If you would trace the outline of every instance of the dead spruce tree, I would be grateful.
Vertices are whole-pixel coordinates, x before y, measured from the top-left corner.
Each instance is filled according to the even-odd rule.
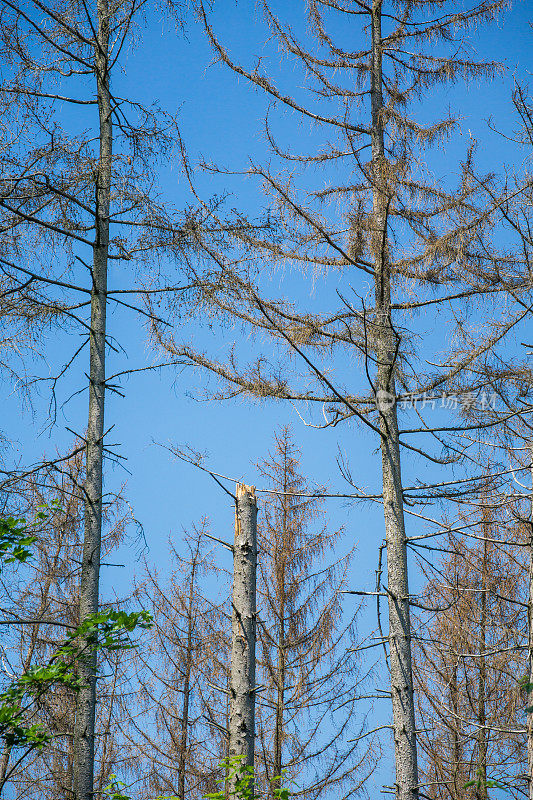
[[[344,615],[341,602],[353,551],[340,555],[336,552],[343,531],[329,529],[322,506],[323,487],[310,486],[300,471],[300,454],[287,426],[275,434],[275,450],[257,465],[263,486],[254,493],[262,493],[261,516],[257,526],[257,612],[255,674],[255,784],[261,793],[274,798],[285,782],[298,787],[293,793],[309,800],[332,793],[345,798],[364,793],[377,763],[379,748],[366,729],[366,718],[360,710],[360,702],[377,696],[365,694],[371,670],[362,669],[357,651],[355,614]],[[206,663],[200,666],[193,657],[197,699],[191,730],[195,739],[203,724],[198,700],[201,696],[204,719],[212,726],[213,734],[208,738],[213,750],[230,757],[231,713],[238,692],[229,690],[233,674],[253,685],[250,669],[242,667],[243,628],[235,624],[242,615],[232,596],[228,612],[208,603],[207,618],[216,618],[217,627],[201,646]],[[191,745],[188,768],[190,785],[197,787],[200,776],[193,763],[203,746]],[[200,455],[175,449],[177,457],[209,473]],[[239,586],[238,596],[248,583],[236,562],[234,587]],[[165,721],[175,701],[164,699],[160,714]],[[179,653],[188,637],[183,622],[181,640],[174,645]],[[203,534],[233,550],[233,546],[204,530]],[[165,617],[173,618],[169,600],[163,599]],[[199,646],[206,623],[203,618],[197,625]],[[156,746],[158,766],[164,762],[160,744]],[[252,706],[242,712],[248,715],[247,731],[252,723]],[[232,637],[225,633],[228,626],[224,617],[232,619]],[[217,733],[226,735],[227,748],[225,753]],[[243,689],[241,707],[245,707],[248,689]],[[166,589],[159,587],[155,594],[166,598]],[[163,646],[172,661],[170,641]],[[246,757],[247,749],[242,743],[238,754]],[[174,771],[173,747],[167,746]],[[253,564],[248,564],[249,575],[253,574]],[[241,642],[234,634],[241,629]],[[152,601],[157,610],[159,600]],[[206,763],[205,753],[199,761]]]
[[[0,261],[0,375],[3,381],[14,386],[26,386],[28,381],[28,367],[27,362],[36,352],[42,352],[42,336],[58,318],[57,312],[43,288],[29,282],[18,280],[20,276],[14,275],[5,268],[4,263]],[[4,161],[11,158],[15,149],[24,138],[25,131],[32,125],[32,115],[29,109],[20,113],[16,119],[8,113],[13,103],[4,97],[0,102],[0,119],[1,157]],[[4,220],[0,228],[0,246],[3,259],[12,259],[18,255],[17,237],[13,235],[12,225]],[[0,437],[6,434],[3,423]],[[0,456],[3,462],[3,446]]]
[[[44,507],[46,517],[34,527],[37,538],[32,548],[34,557],[23,567],[31,579],[16,581],[3,577],[0,585],[1,597],[2,662],[3,680],[25,673],[32,667],[47,663],[50,656],[79,623],[79,565],[81,561],[84,521],[83,484],[85,467],[82,448],[76,455],[62,462],[61,467],[46,467],[11,485],[3,512],[31,519]],[[72,799],[73,741],[77,694],[70,688],[61,685],[52,688],[40,697],[38,703],[28,709],[28,724],[41,724],[52,737],[48,746],[40,750],[29,745],[21,748],[6,743],[0,759],[0,797],[31,797]],[[99,734],[96,750],[95,789],[101,793],[124,756],[117,732],[119,706],[129,657],[119,651],[100,659],[98,724]],[[102,544],[104,559],[123,541],[130,519],[121,494],[109,499],[104,512],[106,528]]]
[[[533,187],[529,165],[533,146],[533,104],[528,89],[516,83],[511,100],[515,111],[507,116],[510,122],[498,126],[517,152],[525,156],[519,167],[512,167],[494,184],[486,183],[471,163],[467,179],[483,189],[485,203],[494,205],[493,223],[496,234],[489,243],[480,236],[474,248],[475,257],[472,261],[478,274],[478,281],[492,284],[494,292],[504,299],[506,318],[499,323],[502,331],[513,326],[515,339],[522,344],[518,349],[508,346],[504,337],[478,362],[473,362],[467,371],[456,375],[450,384],[453,391],[474,393],[488,386],[497,402],[482,412],[473,404],[464,414],[466,429],[473,432],[464,435],[463,440],[470,436],[470,444],[480,449],[485,460],[488,453],[493,466],[492,472],[501,476],[501,507],[513,507],[520,546],[528,552],[529,564],[528,588],[522,599],[528,608],[527,642],[529,657],[527,669],[529,687],[533,686],[533,560],[531,475],[533,431],[533,377],[529,328],[531,312],[531,267]],[[466,320],[467,309],[459,320],[457,347],[465,353],[477,347],[476,335]],[[527,738],[527,797],[533,800],[533,712],[528,711]],[[524,702],[528,708],[533,708],[533,691]]]
[[[170,145],[173,120],[119,95],[112,83],[144,12],[142,3],[98,0],[92,4],[55,2],[6,3],[1,2],[1,53],[4,70],[0,92],[5,130],[26,115],[30,122],[0,154],[0,201],[2,234],[11,245],[1,262],[4,275],[21,290],[28,286],[46,294],[42,305],[82,337],[52,380],[52,417],[58,383],[68,369],[74,369],[85,351],[88,365],[80,373],[88,376],[88,417],[78,433],[85,443],[85,529],[80,581],[80,621],[98,610],[103,503],[103,457],[114,457],[106,444],[105,401],[107,391],[117,391],[121,373],[106,374],[106,350],[118,351],[107,329],[108,302],[126,310],[138,308],[128,300],[151,289],[124,280],[121,264],[139,267],[150,260],[152,269],[160,249],[181,238],[177,228],[167,224],[164,213],[151,199],[154,160]],[[74,795],[77,800],[93,800],[96,682],[94,653],[81,660],[83,687],[78,694],[74,743]],[[110,267],[114,285],[107,286]]]
[[[220,583],[220,575],[206,546],[210,533],[206,519],[184,535],[185,548],[174,543],[170,545],[172,572],[168,581],[147,566],[142,580],[135,593],[135,600],[152,613],[154,618],[153,634],[149,643],[134,654],[136,677],[132,694],[125,700],[123,733],[131,753],[125,765],[137,790],[148,796],[175,796],[182,800],[191,800],[217,790],[218,767],[227,755],[226,691],[229,638],[227,631],[227,593],[217,601],[205,598],[205,587]]]
[[[464,473],[456,481],[426,480],[407,488],[402,483],[402,452],[426,458],[429,465],[469,460],[459,433],[463,423],[452,413],[440,425],[426,419],[428,405],[446,407],[445,389],[455,377],[476,363],[525,316],[493,320],[492,294],[502,291],[488,266],[480,281],[478,239],[488,233],[498,202],[476,204],[487,185],[470,181],[470,152],[454,170],[459,185],[452,187],[450,164],[439,182],[423,164],[423,155],[452,135],[456,120],[448,118],[429,125],[411,118],[424,108],[424,99],[439,85],[493,75],[495,64],[472,62],[462,52],[463,37],[476,23],[492,19],[503,4],[489,1],[461,11],[452,3],[422,4],[408,0],[399,3],[311,0],[307,11],[308,29],[299,35],[279,18],[265,1],[261,4],[272,38],[302,74],[302,86],[294,87],[292,74],[275,64],[269,74],[265,55],[254,69],[236,63],[216,35],[214,24],[201,3],[199,12],[217,59],[268,97],[276,111],[288,110],[299,121],[315,124],[305,153],[279,142],[271,109],[264,125],[271,156],[267,168],[254,163],[242,172],[203,165],[214,174],[255,176],[268,196],[263,232],[245,233],[241,215],[225,221],[229,232],[224,243],[198,233],[198,250],[206,260],[195,259],[198,299],[208,314],[230,318],[273,345],[258,345],[258,359],[242,366],[232,341],[226,362],[184,345],[154,323],[154,341],[181,364],[187,362],[208,369],[221,379],[224,396],[243,394],[292,402],[310,425],[332,428],[350,420],[378,438],[381,452],[382,489],[372,492],[356,489],[354,496],[381,501],[384,507],[387,568],[386,594],[389,611],[388,636],[396,774],[393,790],[399,800],[414,800],[418,795],[415,709],[412,680],[407,542],[404,515],[433,496],[465,491]],[[470,298],[477,303],[477,341],[473,351],[457,351],[433,337],[434,330],[455,329],[457,308]],[[298,270],[303,289],[287,282],[292,301],[270,297],[267,277],[278,264]],[[322,284],[319,309],[307,300],[324,274],[335,275]],[[361,364],[358,374],[347,368],[344,353]],[[312,408],[322,408],[326,422],[313,416]],[[417,356],[421,339],[424,343],[424,361]],[[400,428],[398,419],[401,408],[407,410]],[[194,192],[193,172],[184,158]],[[295,142],[306,138],[299,127]],[[484,300],[491,310],[484,316]]]
[[[508,697],[498,697],[494,718],[486,723],[486,734],[493,744],[495,755],[488,769],[489,780],[497,776],[515,797],[530,796],[533,791],[533,738],[531,676],[533,629],[532,577],[533,571],[532,508],[532,466],[531,443],[533,437],[531,392],[533,385],[531,368],[527,360],[493,352],[460,386],[465,388],[468,378],[475,384],[485,382],[499,402],[480,417],[479,409],[471,408],[465,416],[471,430],[476,420],[481,426],[471,435],[479,451],[489,455],[491,491],[469,500],[473,522],[464,523],[464,508],[451,528],[461,533],[464,548],[471,548],[487,539],[484,526],[488,526],[489,572],[499,574],[499,585],[491,584],[495,599],[489,591],[490,608],[488,629],[491,636],[507,638],[506,652],[501,653],[494,643],[490,650],[489,669],[502,658],[503,665],[499,683]],[[497,256],[500,264],[507,260],[514,270],[521,260],[520,251],[514,250]],[[523,309],[524,298],[519,291],[511,287],[507,308],[511,311],[516,304]],[[466,597],[472,590],[471,579],[463,572]],[[528,285],[527,266],[523,263],[525,275],[520,278]],[[511,281],[507,275],[502,282],[508,291]],[[515,272],[512,279],[517,287],[520,282]],[[523,728],[525,708],[528,722]],[[512,724],[513,703],[516,722]],[[525,691],[519,693],[519,687],[525,685]],[[462,588],[457,584],[457,598]],[[441,527],[450,530],[449,522]],[[514,613],[516,622],[511,622]]]
[[[264,496],[258,534],[258,636],[257,679],[263,688],[257,700],[257,776],[265,790],[273,797],[285,780],[298,787],[298,795],[309,800],[334,792],[337,797],[352,797],[365,787],[376,763],[376,755],[369,739],[358,741],[363,727],[363,717],[358,711],[358,697],[365,694],[362,673],[354,644],[356,633],[354,616],[343,617],[341,600],[352,551],[340,558],[337,554],[343,530],[332,530],[324,518],[323,503],[301,473],[300,456],[290,429],[284,427],[275,436],[275,449],[259,466],[262,483],[270,489]]]
[[[488,799],[490,780],[497,780],[513,798],[523,797],[526,786],[527,749],[524,734],[524,699],[518,679],[524,672],[527,626],[525,597],[528,580],[528,561],[523,526],[516,518],[515,504],[502,497],[482,495],[462,512],[463,531],[448,535],[447,552],[434,569],[424,564],[428,582],[423,592],[424,604],[439,610],[430,621],[422,621],[414,636],[417,692],[424,728],[420,736],[422,756],[422,778],[427,787],[423,792],[437,800]]]

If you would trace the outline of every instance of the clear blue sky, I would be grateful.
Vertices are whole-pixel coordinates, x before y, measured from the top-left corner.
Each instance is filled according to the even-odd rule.
[[[336,466],[338,448],[349,457],[354,475],[370,489],[379,487],[379,458],[374,440],[350,427],[318,432],[302,425],[290,406],[266,403],[198,401],[206,384],[196,371],[137,375],[125,382],[126,399],[110,395],[106,413],[108,426],[114,424],[113,441],[118,442],[130,474],[109,464],[106,478],[108,487],[127,481],[127,495],[144,530],[149,549],[146,557],[165,571],[168,536],[179,539],[183,528],[205,515],[211,519],[213,534],[222,538],[232,537],[233,511],[229,498],[205,475],[174,459],[159,444],[188,445],[210,454],[208,462],[217,471],[255,484],[257,475],[254,463],[263,458],[271,447],[275,429],[292,422],[296,440],[303,453],[302,465],[309,478],[340,492],[345,489]],[[200,28],[190,19],[184,37],[166,18],[153,15],[138,47],[128,55],[119,90],[146,103],[157,101],[163,109],[179,114],[181,129],[193,163],[200,155],[234,168],[245,168],[250,157],[258,159],[266,153],[261,128],[266,99],[219,64],[209,66],[213,56]],[[490,116],[505,131],[512,125],[511,93],[513,77],[528,81],[531,64],[530,3],[517,1],[500,21],[474,38],[473,45],[482,58],[501,60],[506,73],[488,84],[461,86],[436,94],[422,113],[438,117],[449,105],[460,110],[463,117],[459,132],[445,152],[435,155],[434,170],[446,176],[448,167],[466,150],[470,132],[484,142],[478,153],[482,167],[497,172],[518,157],[511,146],[486,128]],[[83,431],[86,408],[86,394],[69,402],[58,416],[56,427],[44,431],[48,401],[45,388],[34,400],[34,411],[21,414],[19,401],[9,385],[2,386],[3,428],[15,441],[14,452],[24,465],[57,448],[67,447],[72,438],[65,427]],[[381,508],[351,507],[338,500],[328,502],[332,526],[346,526],[346,547],[358,542],[359,552],[353,574],[353,588],[372,588],[378,544],[384,536]],[[218,0],[213,18],[216,30],[229,49],[253,65],[255,57],[270,55],[263,43],[265,26],[255,18],[254,4]],[[122,311],[110,310],[109,327],[127,352],[127,359],[109,354],[109,372],[153,362],[140,322]],[[162,191],[178,208],[191,201],[176,153],[175,161],[161,166]],[[128,564],[127,570],[103,569],[102,596],[125,592],[135,568],[138,548],[132,546],[119,556]],[[62,333],[53,333],[47,342],[46,357],[53,372],[63,355],[75,345],[75,335],[66,343]],[[236,193],[229,204],[252,210],[260,208],[260,196],[251,184],[230,185]],[[61,387],[59,397],[65,399],[84,384],[81,370],[72,372]],[[274,3],[298,30],[301,2]],[[204,191],[224,190],[224,183],[199,178]],[[406,476],[419,477],[420,462],[415,459],[406,464]],[[198,342],[210,342],[208,331],[198,331]],[[46,375],[47,365],[36,362],[35,371]],[[294,276],[294,294],[299,292]]]

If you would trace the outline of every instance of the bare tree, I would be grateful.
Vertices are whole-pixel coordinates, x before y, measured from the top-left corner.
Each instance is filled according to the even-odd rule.
[[[85,503],[85,527],[79,596],[81,621],[98,610],[103,504],[103,457],[115,457],[106,445],[105,402],[107,390],[118,391],[119,372],[111,378],[106,372],[106,350],[116,348],[107,330],[107,308],[110,300],[124,308],[143,311],[126,300],[151,290],[145,286],[108,286],[109,264],[154,262],[161,247],[176,246],[182,230],[166,220],[164,212],[151,200],[154,158],[170,145],[174,120],[113,93],[111,82],[142,18],[144,3],[97,0],[94,4],[53,2],[1,3],[2,54],[8,67],[0,92],[7,128],[24,114],[29,120],[25,133],[17,136],[15,145],[0,154],[0,226],[10,245],[11,260],[2,256],[2,271],[18,290],[38,288],[31,300],[36,305],[44,288],[48,298],[42,306],[82,332],[82,343],[52,379],[52,419],[57,383],[87,346],[88,416],[82,435],[86,458],[84,493]],[[96,654],[88,647],[81,666],[83,686],[77,696],[73,768],[75,800],[93,800],[96,696]],[[75,123],[64,110],[74,108],[89,116]]]
[[[45,468],[11,487],[8,507],[12,513],[25,514],[29,520],[45,507],[45,519],[35,527],[37,539],[32,548],[34,556],[23,568],[31,573],[31,580],[2,580],[2,632],[10,632],[3,636],[2,659],[4,675],[9,679],[47,661],[79,623],[79,578],[82,551],[84,510],[82,490],[85,466],[82,451],[64,462],[61,469]],[[0,764],[0,796],[25,797],[38,793],[43,798],[72,799],[73,741],[77,694],[69,687],[58,685],[43,694],[31,711],[31,723],[40,723],[51,736],[51,742],[41,751],[30,746],[21,749],[6,744]],[[118,700],[124,688],[128,659],[122,652],[117,651],[104,659],[100,658],[98,696],[101,703],[97,719],[98,736],[96,786],[102,790],[121,755],[121,748],[116,735]],[[104,512],[107,528],[103,543],[103,553],[109,555],[124,538],[130,516],[121,494],[109,499]]]
[[[527,710],[527,768],[528,790],[528,800],[533,800],[533,447],[529,447],[530,461],[531,491],[529,515],[529,534],[528,541],[529,561],[527,595],[527,630],[528,648],[527,669],[526,678],[530,688],[527,694],[528,705]]]
[[[527,683],[531,685],[533,601],[531,591],[531,576],[533,572],[533,543],[531,539],[531,444],[533,440],[532,411],[533,374],[530,359],[531,353],[527,328],[531,314],[531,212],[533,196],[529,164],[533,143],[533,118],[531,98],[527,89],[516,83],[512,98],[515,114],[508,117],[516,123],[511,131],[501,131],[525,157],[524,165],[509,168],[496,184],[487,183],[471,163],[467,171],[468,180],[483,190],[486,204],[492,204],[495,210],[492,218],[495,232],[490,243],[480,235],[473,260],[480,282],[492,283],[494,290],[505,297],[506,318],[499,323],[501,332],[514,320],[515,336],[530,352],[517,352],[499,337],[480,362],[473,362],[467,373],[457,374],[451,384],[454,390],[476,392],[481,387],[489,387],[496,402],[481,415],[475,405],[465,413],[466,430],[473,430],[476,423],[480,426],[477,433],[466,434],[474,445],[481,448],[485,459],[490,452],[493,469],[505,486],[506,495],[492,503],[507,508],[511,500],[518,532],[528,531],[529,587],[522,598],[528,608],[527,637],[529,657]],[[529,711],[527,740],[528,754],[527,775],[529,800],[533,797],[533,719]],[[458,347],[464,352],[476,347],[475,334],[466,322],[466,309],[459,328]],[[530,709],[533,701],[532,693],[526,703]]]
[[[205,548],[209,527],[204,520],[185,537],[186,555],[180,555],[175,544],[171,545],[173,571],[169,582],[148,568],[135,596],[154,615],[154,627],[150,645],[140,649],[135,656],[137,678],[131,695],[125,699],[123,733],[129,744],[130,756],[125,764],[134,781],[137,791],[145,792],[147,796],[172,795],[184,800],[215,790],[220,764],[226,756],[227,740],[227,722],[225,718],[228,640],[224,630],[227,614],[218,604],[204,597],[204,586],[218,581],[219,572]]]
[[[527,548],[523,547],[524,532],[509,501],[485,495],[461,515],[465,531],[448,535],[448,551],[438,566],[424,569],[430,578],[423,594],[424,604],[436,610],[433,620],[420,626],[415,637],[416,669],[420,715],[423,722],[421,735],[423,792],[433,798],[455,800],[466,797],[488,800],[490,781],[496,779],[516,798],[523,797],[526,780],[526,750],[523,721],[523,698],[518,679],[524,668],[524,652],[527,635],[526,604],[523,600],[527,584]]]
[[[303,90],[286,91],[283,81],[269,74],[264,57],[254,69],[236,63],[217,37],[204,6],[198,10],[218,60],[267,95],[277,108],[294,111],[300,121],[312,121],[325,140],[311,139],[307,154],[279,143],[270,112],[265,124],[272,160],[267,168],[254,163],[243,173],[259,179],[266,194],[265,233],[246,231],[241,215],[226,221],[228,234],[224,242],[198,233],[198,247],[210,266],[196,266],[198,298],[208,312],[239,321],[248,331],[271,338],[272,352],[262,348],[256,361],[243,367],[232,349],[225,362],[185,345],[154,323],[154,340],[177,361],[203,366],[222,379],[221,397],[244,394],[293,402],[308,425],[332,428],[349,419],[379,438],[382,466],[382,489],[366,492],[356,486],[355,497],[380,501],[384,506],[387,564],[388,635],[396,767],[394,789],[398,800],[414,800],[418,793],[415,709],[412,678],[406,523],[406,503],[426,504],[428,492],[445,496],[466,489],[462,481],[418,482],[407,491],[401,480],[401,451],[422,456],[431,464],[448,464],[465,456],[464,425],[453,418],[441,425],[429,422],[416,404],[445,404],[447,386],[475,364],[524,319],[524,311],[494,322],[488,312],[485,327],[477,325],[475,346],[417,359],[417,338],[429,337],[433,326],[428,312],[440,313],[439,324],[457,328],[457,306],[473,297],[481,304],[501,290],[493,260],[479,274],[480,242],[486,236],[501,198],[485,202],[491,181],[485,178],[480,186],[471,180],[472,151],[466,155],[457,188],[446,179],[436,183],[422,161],[423,153],[451,135],[456,121],[449,117],[428,125],[412,120],[431,89],[443,83],[492,75],[496,64],[472,62],[461,50],[462,36],[478,22],[493,19],[503,4],[487,1],[468,9],[423,6],[410,0],[397,4],[313,0],[308,6],[308,35],[299,36],[263,1],[264,16],[275,41],[303,74]],[[320,310],[269,296],[263,264],[289,264],[313,280],[333,270],[342,276],[341,288],[324,289]],[[334,355],[348,352],[362,364],[358,374],[337,363]],[[398,422],[399,408],[410,408],[415,423]],[[324,178],[308,184],[313,168],[323,168]],[[307,412],[313,405],[323,409],[325,423]],[[217,174],[236,174],[207,163],[204,168]],[[522,279],[512,284],[522,296],[529,287]],[[426,315],[418,329],[412,322],[419,310]],[[350,44],[345,44],[339,29],[351,31]],[[424,444],[423,436],[436,445],[436,453]]]
[[[328,563],[340,542],[342,530],[332,530],[322,520],[324,513],[319,500],[300,472],[300,457],[289,428],[284,428],[276,435],[274,452],[259,465],[261,476],[270,490],[265,495],[259,527],[258,593],[259,601],[259,629],[258,681],[263,687],[257,702],[258,745],[257,749],[258,775],[272,795],[287,780],[297,787],[293,791],[297,797],[314,798],[334,792],[339,797],[354,797],[363,788],[375,765],[375,754],[369,740],[359,741],[364,723],[360,699],[364,692],[364,683],[357,657],[355,618],[343,619],[341,600],[351,553]]]

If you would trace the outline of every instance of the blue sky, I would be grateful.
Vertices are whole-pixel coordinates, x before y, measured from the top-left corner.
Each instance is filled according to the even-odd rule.
[[[189,446],[209,453],[208,462],[215,471],[255,484],[257,463],[273,445],[273,432],[289,422],[302,453],[302,468],[309,478],[340,492],[346,488],[335,464],[339,451],[349,459],[354,473],[369,490],[378,486],[380,461],[376,441],[360,430],[349,427],[320,431],[303,426],[291,406],[240,400],[222,403],[200,399],[206,383],[197,371],[136,374],[124,382],[125,399],[110,395],[106,412],[108,426],[114,424],[113,441],[118,442],[128,470],[108,464],[106,481],[109,488],[127,481],[127,495],[145,532],[148,560],[165,572],[168,536],[179,540],[183,530],[204,515],[210,517],[213,534],[225,539],[232,537],[233,509],[228,497],[204,474],[172,458],[165,446]],[[260,159],[266,154],[262,128],[265,98],[218,64],[211,65],[212,54],[200,27],[189,19],[183,36],[168,17],[153,15],[136,48],[126,57],[119,91],[179,115],[180,127],[193,164],[201,156],[236,169],[245,168],[250,158]],[[432,169],[446,180],[468,145],[470,134],[482,141],[477,157],[482,168],[499,172],[507,164],[522,167],[527,156],[487,128],[489,117],[506,132],[514,125],[510,94],[513,78],[528,81],[531,62],[530,3],[517,1],[500,21],[473,38],[472,45],[482,57],[503,62],[505,74],[489,82],[455,87],[435,94],[420,112],[429,119],[443,114],[450,105],[462,115],[459,131],[443,152],[433,153]],[[11,386],[3,384],[3,427],[13,440],[13,454],[24,464],[69,445],[72,436],[65,428],[83,431],[87,394],[74,398],[59,412],[55,427],[46,429],[47,389],[33,397],[34,409],[20,414],[19,399]],[[354,507],[338,500],[327,502],[332,527],[346,526],[346,548],[359,544],[353,575],[354,588],[373,588],[378,543],[384,536],[381,508],[367,505]],[[253,65],[256,55],[269,59],[270,51],[264,44],[264,26],[256,18],[253,5],[222,0],[215,4],[214,26],[229,50]],[[125,349],[126,357],[109,354],[108,371],[154,363],[142,326],[131,314],[110,308],[109,328]],[[228,188],[234,192],[229,204],[254,212],[261,208],[261,197],[250,181],[226,181],[198,176],[199,186],[208,194]],[[125,593],[134,572],[139,569],[138,546],[133,544],[119,555],[127,570],[103,569],[102,596]],[[163,195],[178,208],[191,201],[177,155],[161,165],[160,178]],[[46,342],[46,363],[36,362],[33,368],[41,375],[54,370],[77,339],[55,331]],[[83,385],[83,370],[78,368],[64,380],[58,397],[64,400]],[[302,290],[297,276],[273,276],[274,287],[297,296]],[[298,30],[300,2],[274,3]],[[405,464],[406,478],[419,477],[420,460],[415,457]],[[208,330],[200,329],[194,335],[199,343],[217,342]],[[279,123],[282,134],[293,131],[291,119]],[[285,72],[282,77],[290,85],[294,74]],[[110,285],[120,278],[111,274]],[[410,524],[411,533],[420,529]]]

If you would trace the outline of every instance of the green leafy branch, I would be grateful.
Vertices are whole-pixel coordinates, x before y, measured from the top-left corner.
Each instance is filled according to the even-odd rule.
[[[0,561],[6,564],[16,562],[23,563],[32,556],[32,551],[29,549],[36,540],[36,536],[32,534],[28,533],[28,528],[25,519],[19,519],[12,517],[0,518]],[[39,512],[39,518],[45,517],[44,512]]]
[[[32,704],[54,685],[63,685],[73,689],[78,689],[77,678],[70,665],[61,661],[52,661],[46,665],[33,666],[25,673],[19,677],[5,690],[0,695],[0,734],[8,747],[28,746],[42,748],[51,738],[40,724],[28,726],[24,724],[26,714]]]
[[[147,611],[127,612],[109,609],[88,616],[75,630],[68,634],[65,642],[59,647],[46,665],[36,665],[29,669],[0,694],[0,736],[8,746],[27,746],[41,748],[50,741],[51,737],[40,724],[28,726],[24,724],[25,716],[32,705],[46,692],[54,686],[63,686],[75,691],[79,690],[81,683],[76,670],[76,663],[83,653],[101,651],[126,650],[137,646],[131,641],[130,634],[137,629],[146,629],[151,626],[152,618]]]
[[[244,756],[233,756],[222,761],[219,767],[224,770],[225,777],[220,781],[221,787],[219,791],[205,795],[206,800],[226,800],[226,787],[229,787],[229,796],[241,800],[253,800],[262,796],[255,785],[254,767],[244,764]],[[131,800],[131,797],[124,792],[125,784],[114,775],[110,775],[110,784],[103,790],[108,800]],[[277,787],[272,790],[274,795],[278,800],[289,800],[290,792],[286,787]],[[152,798],[154,800],[178,800],[177,796]],[[285,775],[275,777],[273,781],[281,781]]]
[[[533,690],[533,684],[529,675],[525,675],[519,682],[520,687],[529,695]],[[525,713],[529,713],[533,712],[533,706],[529,706],[525,708]]]
[[[28,523],[25,518],[5,517],[0,517],[0,564],[21,563],[25,563],[33,554],[31,548],[38,536],[31,532],[31,527],[40,525],[50,517],[50,511],[57,511],[60,504],[59,499],[54,499],[49,504],[39,506],[32,524]]]
[[[125,786],[125,784],[117,779],[116,775],[112,774],[109,777],[110,782],[108,786],[103,789],[103,794],[110,800],[131,800],[130,796],[125,794],[122,790]]]
[[[225,800],[226,796],[225,786],[229,786],[229,796],[233,796],[242,800],[252,800],[257,794],[255,784],[254,768],[243,763],[243,756],[234,756],[224,760],[220,765],[225,770],[225,776],[221,782],[221,789],[217,792],[206,794],[207,800]]]
[[[474,787],[478,790],[483,790],[493,788],[508,791],[508,788],[497,780],[491,779],[484,779],[481,775],[482,770],[477,770],[478,778],[469,781],[465,783],[464,788],[469,788]]]
[[[91,651],[96,651],[104,649],[108,651],[133,649],[137,645],[130,639],[130,634],[138,629],[150,629],[153,619],[150,613],[146,611],[128,612],[111,609],[107,609],[87,616],[85,620],[67,637],[67,641],[60,650],[68,653],[72,648],[73,640],[86,640]]]
[[[131,639],[131,633],[138,629],[145,629],[151,627],[152,617],[147,611],[127,612],[112,609],[107,609],[87,616],[79,626],[67,635],[66,639],[46,664],[33,666],[11,683],[0,695],[0,736],[8,747],[27,747],[42,749],[52,738],[40,724],[28,725],[24,723],[29,709],[48,691],[55,686],[63,686],[75,691],[79,690],[81,684],[76,669],[77,660],[85,654],[100,651],[128,650],[135,646]],[[37,540],[24,518],[4,517],[0,519],[0,564],[24,563],[32,556],[31,545]],[[40,524],[49,517],[49,510],[57,510],[60,501],[54,499],[49,506],[40,506],[33,524]]]
[[[244,764],[244,756],[233,756],[224,760],[220,765],[225,771],[225,776],[221,782],[221,789],[217,792],[206,794],[207,800],[226,800],[226,787],[229,787],[228,795],[239,800],[253,800],[260,797],[262,793],[258,790],[255,784],[254,767]],[[289,800],[290,794],[289,788],[278,786],[273,787],[273,793],[277,800]],[[272,778],[272,783],[279,782],[285,778],[285,774]]]
[[[471,780],[464,784],[464,788],[474,788],[483,793],[488,789],[496,789],[510,793],[512,792],[509,786],[496,779],[486,779],[483,774],[483,770],[479,769],[477,771],[477,778]],[[529,675],[526,675],[518,681],[519,686],[529,695],[533,690],[533,684]],[[525,707],[525,713],[529,713],[533,712],[533,706]]]

